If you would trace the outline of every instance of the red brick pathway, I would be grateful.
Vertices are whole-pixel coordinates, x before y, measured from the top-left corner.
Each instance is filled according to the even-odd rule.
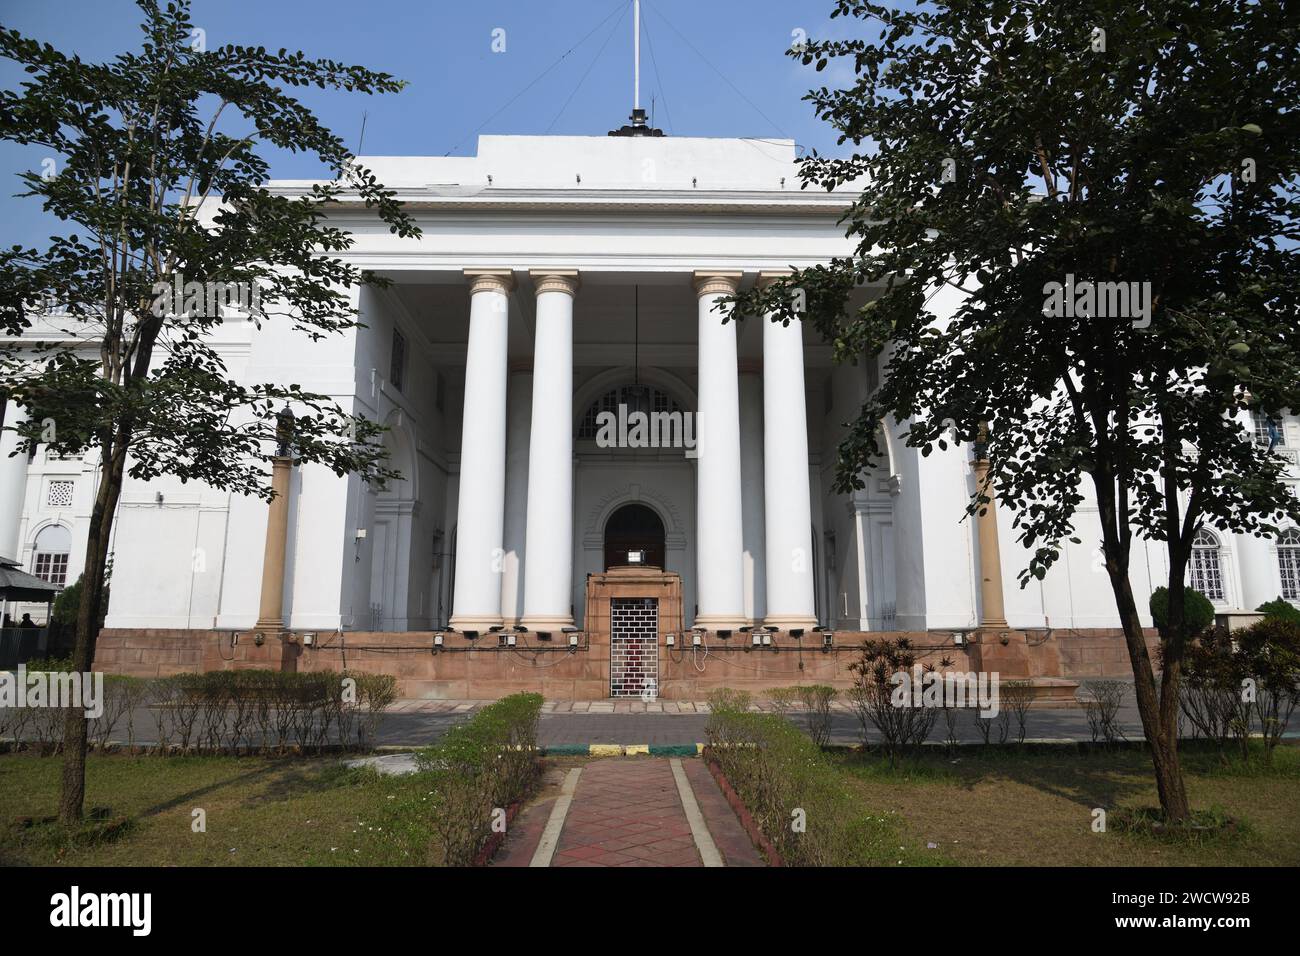
[[[702,866],[681,802],[668,758],[597,759],[583,770],[561,837],[552,866]]]
[[[703,866],[679,793],[669,758],[642,757],[606,758],[590,761],[582,769],[551,866],[692,867]],[[763,862],[700,759],[681,760],[710,836],[728,866],[762,866]],[[553,797],[533,805],[515,822],[505,847],[493,864],[501,866],[528,866],[555,801]]]

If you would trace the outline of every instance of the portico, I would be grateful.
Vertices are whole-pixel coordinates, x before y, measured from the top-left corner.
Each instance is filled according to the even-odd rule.
[[[687,581],[687,625],[719,632],[761,625],[783,630],[816,627],[813,523],[803,329],[769,322],[724,323],[723,302],[745,283],[768,280],[777,274],[706,268],[628,278],[595,273],[594,292],[584,292],[584,276],[578,269],[489,267],[464,270],[464,293],[469,299],[457,501],[454,586],[449,625],[458,632],[510,627],[540,632],[561,631],[583,621],[587,575],[608,570],[608,555],[591,547],[613,509],[636,500],[662,512],[671,530],[663,560]],[[627,403],[608,399],[611,394],[640,401],[653,393],[658,403],[631,416],[685,416],[687,426],[670,435],[683,441],[639,448],[637,441],[611,442],[591,433],[591,411],[603,400],[627,421]],[[643,347],[638,327],[622,357],[606,350],[630,331],[619,316],[633,298],[636,323],[643,294],[654,330]],[[746,533],[745,512],[757,504],[759,548]],[[591,367],[602,349],[633,364]],[[742,414],[741,367],[755,379]],[[575,341],[575,311],[586,318],[579,330],[606,341]],[[511,325],[532,326],[515,338],[530,344],[510,351]],[[742,336],[752,357],[740,359]],[[693,317],[680,308],[693,298]],[[640,365],[642,351],[657,364]],[[596,509],[595,528],[583,520]],[[742,417],[758,424],[742,429]]]

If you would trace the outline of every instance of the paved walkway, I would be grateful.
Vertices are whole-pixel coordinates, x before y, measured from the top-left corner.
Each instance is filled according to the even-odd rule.
[[[640,867],[761,866],[763,862],[701,759],[634,757],[599,759],[580,766],[553,768],[541,797],[518,817],[493,865],[513,867]]]

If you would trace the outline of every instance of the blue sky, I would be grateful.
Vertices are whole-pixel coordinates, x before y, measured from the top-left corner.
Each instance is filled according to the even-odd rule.
[[[355,148],[366,113],[363,155],[472,155],[478,133],[601,135],[626,121],[632,101],[632,0],[194,0],[194,19],[211,47],[229,42],[295,50],[388,72],[410,82],[402,93],[378,98],[312,90],[300,94],[329,126]],[[798,28],[813,36],[840,36],[862,24],[829,19],[832,0],[642,0],[642,101],[648,110],[654,97],[654,123],[671,135],[788,137],[805,146],[834,152],[834,136],[800,97],[827,78],[783,55]],[[0,0],[0,23],[88,60],[104,60],[139,45],[139,12],[131,0]],[[0,144],[0,243],[41,245],[51,231],[34,200],[16,198],[18,169],[40,169],[41,151]],[[287,153],[273,155],[273,175],[279,178],[311,177],[318,172],[310,159]],[[0,62],[0,83],[12,89],[24,76],[8,61]],[[504,30],[504,52],[492,52],[495,30]]]

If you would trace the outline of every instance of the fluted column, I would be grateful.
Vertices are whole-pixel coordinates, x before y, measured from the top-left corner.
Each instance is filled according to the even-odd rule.
[[[764,472],[767,604],[766,625],[784,630],[816,627],[811,530],[812,526],[802,324],[793,320],[786,326],[763,316]],[[780,274],[770,273],[759,276],[761,285],[774,280]]]
[[[740,272],[696,272],[694,278],[698,299],[698,371],[699,383],[696,535],[697,543],[697,613],[694,624],[711,629],[734,629],[744,625],[743,538],[739,424],[737,348],[735,323],[723,323],[723,313],[714,309],[718,299],[736,293]]]
[[[533,272],[536,288],[536,324],[534,354],[533,396],[529,458],[528,497],[523,624],[531,630],[549,630],[572,625],[573,499],[573,305],[578,286],[577,272],[548,270]]]
[[[450,624],[457,630],[482,630],[502,623],[501,604],[506,459],[508,295],[514,284],[509,270],[465,270],[471,282],[470,324],[467,351],[458,504],[454,606]]]
[[[982,605],[980,619],[982,628],[1004,628],[1008,627],[1005,615],[995,489],[991,481],[985,487],[989,466],[988,459],[978,454],[972,462],[977,492],[983,491],[990,500],[982,512],[977,515],[981,578],[980,588]]]
[[[0,433],[0,558],[20,559],[22,550],[19,534],[23,510],[27,477],[28,456],[22,453],[11,454],[17,450],[19,438],[15,432],[6,430]],[[23,406],[11,401],[5,407],[4,426],[8,428],[19,425],[27,418]]]

